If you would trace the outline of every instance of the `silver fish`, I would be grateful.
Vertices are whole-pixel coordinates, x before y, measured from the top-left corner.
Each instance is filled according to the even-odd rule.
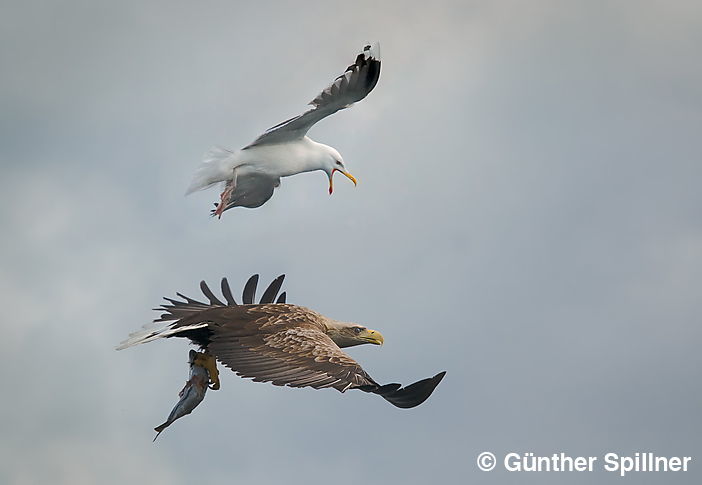
[[[176,420],[191,413],[204,399],[208,386],[210,380],[208,370],[195,362],[201,354],[194,350],[190,350],[189,355],[189,360],[190,368],[189,379],[179,394],[180,399],[173,409],[165,422],[154,429],[158,433],[153,441],[155,441],[163,430],[169,426]]]

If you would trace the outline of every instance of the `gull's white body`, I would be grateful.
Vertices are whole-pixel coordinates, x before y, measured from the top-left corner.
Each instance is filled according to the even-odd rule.
[[[239,151],[240,159],[244,165],[251,165],[253,170],[260,170],[274,177],[285,177],[305,172],[317,170],[324,166],[327,158],[334,155],[341,158],[337,151],[331,147],[314,141],[306,136],[300,139],[278,144],[258,145],[245,150]]]
[[[259,174],[275,180],[300,173],[319,170],[330,156],[340,158],[340,154],[333,148],[314,141],[305,135],[303,138],[281,143],[257,145],[235,151],[231,151],[218,147],[211,150],[207,154],[203,163],[196,173],[187,191],[189,193],[206,188],[214,184],[232,179],[235,169],[237,177],[245,178],[252,175]]]
[[[346,170],[341,155],[334,148],[314,141],[306,136],[308,130],[318,121],[361,100],[376,86],[380,72],[379,49],[377,45],[366,46],[353,64],[310,103],[313,107],[307,111],[269,129],[250,144],[235,152],[217,146],[207,153],[203,162],[196,172],[187,193],[207,188],[219,182],[225,182],[225,188],[215,214],[220,215],[226,210],[238,206],[252,208],[258,207],[268,200],[280,183],[280,178],[311,171],[323,170],[329,178],[329,191],[332,192],[332,177],[335,171],[339,171],[355,183],[355,179]]]

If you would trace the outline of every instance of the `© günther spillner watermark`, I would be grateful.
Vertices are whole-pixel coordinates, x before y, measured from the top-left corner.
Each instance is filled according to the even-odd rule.
[[[590,472],[598,470],[617,473],[623,477],[632,472],[688,472],[693,457],[687,456],[663,456],[650,452],[637,452],[625,455],[613,452],[608,452],[600,456],[572,456],[562,452],[545,455],[540,455],[530,452],[510,452],[499,458],[491,452],[481,452],[477,458],[477,467],[483,471],[490,471],[499,466],[509,472]]]

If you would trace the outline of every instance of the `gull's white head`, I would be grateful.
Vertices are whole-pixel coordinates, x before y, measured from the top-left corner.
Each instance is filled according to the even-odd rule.
[[[329,146],[320,144],[324,149],[325,153],[322,160],[322,165],[321,169],[326,173],[329,179],[329,194],[333,194],[333,176],[336,171],[340,172],[356,185],[357,181],[354,176],[347,171],[344,164],[343,159],[337,150]]]

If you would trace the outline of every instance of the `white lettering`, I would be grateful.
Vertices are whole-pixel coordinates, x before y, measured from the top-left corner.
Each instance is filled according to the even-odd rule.
[[[619,468],[620,472],[620,476],[625,477],[626,473],[635,469],[634,462],[634,458],[630,457],[619,457],[620,464]]]
[[[605,461],[604,469],[607,471],[617,471],[619,467],[618,459],[618,455],[615,453],[607,453],[604,457],[604,463]]]
[[[505,469],[510,472],[577,472],[592,471],[599,457],[569,456],[561,452],[543,456],[536,455],[532,452],[519,453],[511,452],[506,454],[503,461]],[[621,477],[625,477],[629,472],[668,472],[687,471],[693,457],[663,456],[657,456],[651,452],[636,452],[629,456],[622,456],[610,451],[603,456],[603,470],[610,472],[618,472]]]
[[[504,461],[504,465],[506,470],[512,472],[517,471],[521,471],[520,460],[520,455],[516,453],[508,453],[505,457]]]

